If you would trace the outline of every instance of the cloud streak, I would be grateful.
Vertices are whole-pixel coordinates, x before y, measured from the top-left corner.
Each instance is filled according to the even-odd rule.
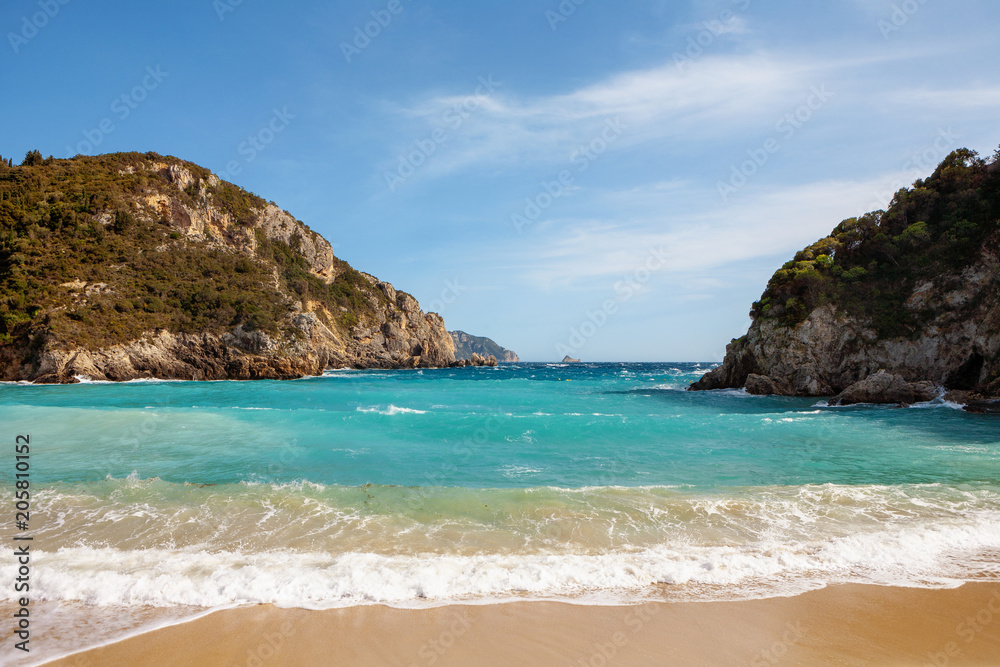
[[[566,161],[579,146],[598,136],[607,120],[617,118],[630,127],[620,143],[633,146],[666,139],[690,141],[736,136],[797,100],[829,65],[809,64],[759,55],[747,57],[707,57],[695,63],[687,73],[681,73],[671,64],[615,75],[603,81],[568,92],[536,97],[521,97],[505,92],[484,100],[473,119],[464,125],[450,146],[424,171],[435,176],[473,167],[558,163]],[[437,96],[395,111],[417,137],[433,129],[448,109],[461,102],[461,96]]]
[[[767,257],[788,255],[828,234],[841,220],[868,212],[874,194],[898,176],[893,174],[866,181],[823,181],[763,192],[746,199],[737,207],[718,207],[698,213],[692,213],[707,192],[678,192],[659,183],[641,191],[631,190],[626,195],[637,200],[646,214],[641,217],[568,219],[555,221],[547,234],[533,238],[530,250],[521,245],[510,248],[512,260],[507,269],[517,272],[523,282],[555,290],[593,287],[595,282],[612,282],[635,268],[650,249],[663,248],[671,258],[662,273],[696,277],[722,266]],[[619,201],[623,193],[611,192],[600,195],[604,200]],[[649,214],[652,202],[659,200],[662,215]]]

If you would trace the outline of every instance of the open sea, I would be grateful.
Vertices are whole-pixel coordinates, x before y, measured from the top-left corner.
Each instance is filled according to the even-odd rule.
[[[68,627],[87,618],[168,612],[189,615],[220,607],[259,603],[319,609],[364,604],[410,607],[536,599],[611,605],[661,599],[704,600],[784,596],[843,582],[944,588],[1000,574],[1000,418],[964,412],[940,400],[903,409],[869,406],[830,408],[814,399],[751,396],[741,391],[684,392],[711,364],[511,364],[493,368],[391,371],[341,371],[299,381],[86,383],[70,386],[0,385],[0,412],[7,463],[0,463],[2,507],[13,508],[14,436],[30,433],[33,549],[31,596],[62,616],[64,642],[75,641]],[[0,579],[16,577],[13,558],[1,558]],[[18,531],[5,520],[5,542]],[[16,598],[7,584],[1,596]]]

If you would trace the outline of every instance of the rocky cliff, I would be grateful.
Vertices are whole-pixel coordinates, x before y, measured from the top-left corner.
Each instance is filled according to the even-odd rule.
[[[457,359],[471,360],[474,354],[478,354],[484,357],[494,356],[500,362],[514,363],[521,361],[516,353],[501,346],[489,338],[470,335],[462,331],[451,331],[450,334],[455,345]]]
[[[724,362],[692,386],[692,390],[746,387],[750,392],[820,397],[838,394],[884,369],[896,377],[894,395],[902,395],[900,382],[909,383],[914,396],[926,395],[926,382],[943,389],[968,392],[972,399],[1000,395],[1000,152],[989,162],[964,148],[950,155],[930,177],[898,192],[889,209],[842,222],[828,237],[801,251],[772,277],[761,299],[753,305],[749,333],[729,344]],[[890,384],[882,374],[868,385]]]
[[[333,367],[382,368],[446,366],[455,363],[455,347],[440,315],[424,313],[414,298],[336,258],[329,243],[290,214],[188,162],[160,155],[131,153],[58,160],[29,156],[21,166],[0,165],[0,379],[71,383],[78,376],[101,380],[126,380],[138,378],[213,379],[291,378],[316,374]]]

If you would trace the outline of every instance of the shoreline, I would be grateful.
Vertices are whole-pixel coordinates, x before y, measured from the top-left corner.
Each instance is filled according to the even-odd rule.
[[[452,370],[466,368],[495,368],[502,364],[508,365],[525,364],[547,364],[559,362],[498,362],[494,365],[486,364],[464,363],[469,360],[457,360],[447,365],[433,366],[416,366],[408,365],[359,367],[351,366],[327,367],[317,374],[305,374],[283,377],[250,376],[231,378],[199,378],[172,376],[141,375],[127,379],[111,380],[96,380],[83,375],[75,375],[65,381],[43,381],[26,379],[0,380],[0,385],[32,386],[43,387],[85,385],[91,384],[104,385],[117,385],[151,383],[206,383],[229,382],[256,382],[260,381],[289,382],[325,377],[327,373],[350,372],[364,373],[369,372],[445,370]],[[699,362],[678,362],[682,363],[701,363]]]
[[[51,667],[82,667],[86,665],[328,665],[333,655],[341,665],[563,665],[748,664],[754,667],[780,664],[983,665],[1000,663],[1000,582],[971,582],[954,589],[901,588],[858,584],[835,585],[786,598],[708,602],[654,602],[631,606],[591,606],[558,602],[515,602],[404,609],[375,605],[317,611],[261,605],[210,612],[202,616],[42,663]]]
[[[122,385],[156,383],[202,383],[267,381],[290,382],[323,378],[329,373],[354,371],[358,373],[373,372],[399,371],[450,370],[461,368],[488,368],[503,365],[528,365],[533,364],[546,365],[561,364],[567,366],[575,365],[558,362],[497,362],[496,366],[456,363],[450,365],[422,367],[402,366],[388,368],[374,367],[359,368],[353,367],[326,368],[319,375],[305,374],[292,377],[259,377],[204,379],[146,376],[120,380],[95,380],[81,376],[74,376],[71,380],[63,382],[41,382],[25,379],[0,381],[0,385],[43,387],[83,385]],[[959,392],[962,396],[939,396],[944,402],[965,413],[991,416],[1000,415],[1000,396],[987,396],[971,397],[972,392]],[[920,401],[910,404],[896,404],[892,402],[863,402],[846,405],[825,405],[824,408],[836,408],[851,407],[864,408],[893,406],[902,408],[923,407],[936,401]],[[790,393],[754,394],[766,398],[790,398],[813,399],[829,403],[836,395],[806,395]],[[696,382],[681,390],[696,393],[710,393],[717,391],[746,390],[739,387],[731,387],[707,389],[695,389]],[[641,363],[703,363],[699,362],[636,362]],[[593,362],[616,364],[621,362]]]

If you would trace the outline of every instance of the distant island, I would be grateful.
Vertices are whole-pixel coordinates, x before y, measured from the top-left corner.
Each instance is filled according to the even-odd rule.
[[[749,393],[800,396],[834,396],[834,403],[880,402],[903,403],[928,400],[946,389],[951,399],[986,411],[997,408],[989,399],[1000,396],[1000,150],[988,161],[962,148],[949,155],[929,177],[897,192],[887,211],[878,211],[843,221],[827,236],[801,251],[774,274],[760,300],[753,304],[749,332],[729,344],[723,363],[692,386],[692,391],[744,387]]]
[[[581,359],[572,358],[568,355],[566,355],[563,359],[561,363],[581,363]]]
[[[329,367],[398,368],[457,366],[454,343],[439,315],[423,312],[415,298],[337,258],[326,240],[284,210],[190,162],[153,153],[124,153],[56,160],[31,151],[20,165],[0,159],[0,379],[51,383],[76,382],[78,377],[117,381],[144,378],[213,380],[222,379],[283,379],[319,374]]]
[[[471,360],[474,354],[478,354],[485,358],[492,356],[499,362],[514,363],[520,361],[518,355],[512,351],[501,346],[489,338],[472,335],[462,331],[458,330],[449,332],[454,343],[456,360]]]

